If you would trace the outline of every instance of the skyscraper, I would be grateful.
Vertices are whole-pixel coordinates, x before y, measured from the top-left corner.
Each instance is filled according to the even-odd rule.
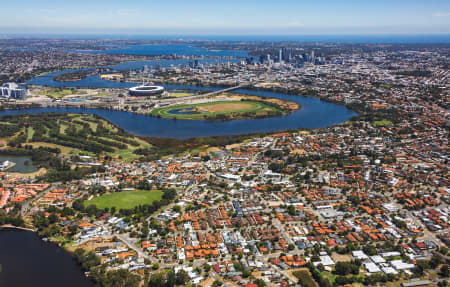
[[[281,64],[283,60],[281,59],[283,59],[282,56],[282,49],[280,49],[279,52],[279,61]]]

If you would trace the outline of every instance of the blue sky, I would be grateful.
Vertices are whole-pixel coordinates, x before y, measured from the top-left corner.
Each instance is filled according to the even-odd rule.
[[[206,34],[370,34],[450,34],[450,0],[312,0],[308,1],[298,0],[145,0],[76,0],[15,0],[2,3],[0,13],[0,33],[113,33],[162,34],[191,34],[195,35]]]

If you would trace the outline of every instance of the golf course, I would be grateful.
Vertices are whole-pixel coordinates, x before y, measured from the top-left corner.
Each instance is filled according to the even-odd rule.
[[[159,190],[143,191],[145,190],[137,190],[135,191],[128,191],[116,192],[102,195],[89,200],[84,201],[85,206],[95,205],[96,207],[101,209],[114,207],[117,209],[129,209],[133,208],[137,206],[146,204],[150,205],[157,200],[161,200],[163,192]]]
[[[231,120],[247,118],[251,118],[275,116],[283,114],[284,111],[272,104],[267,104],[260,101],[251,101],[244,100],[240,101],[221,101],[193,104],[184,104],[158,108],[152,111],[151,115],[156,117],[176,119],[191,120]]]

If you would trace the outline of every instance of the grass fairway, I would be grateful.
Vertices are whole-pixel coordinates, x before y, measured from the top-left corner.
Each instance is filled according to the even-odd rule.
[[[383,120],[379,121],[375,121],[372,123],[376,126],[381,126],[392,125],[392,122],[388,120]]]
[[[106,120],[91,115],[81,114],[73,114],[35,115],[31,114],[29,115],[19,115],[9,118],[4,121],[0,120],[2,126],[9,125],[14,128],[8,135],[0,139],[0,142],[5,145],[14,140],[34,148],[44,147],[53,148],[57,148],[66,156],[78,154],[95,156],[98,155],[107,155],[113,157],[117,157],[125,161],[130,162],[140,158],[142,156],[134,153],[138,149],[149,149],[153,147],[142,139],[123,132]],[[28,123],[26,128],[24,121]],[[57,133],[58,137],[54,136]]]
[[[214,102],[195,104],[190,104],[169,106],[169,107],[158,108],[152,111],[151,115],[166,118],[172,118],[190,120],[194,120],[213,119],[219,116],[226,116],[230,119],[247,118],[263,116],[273,113],[282,113],[281,110],[263,103],[254,101],[219,101]]]
[[[139,190],[135,191],[126,191],[107,194],[94,198],[90,200],[84,201],[84,206],[95,205],[100,209],[107,208],[116,207],[116,209],[130,209],[135,207],[139,205],[151,204],[156,200],[161,200],[163,192],[158,190],[146,191],[142,191]]]

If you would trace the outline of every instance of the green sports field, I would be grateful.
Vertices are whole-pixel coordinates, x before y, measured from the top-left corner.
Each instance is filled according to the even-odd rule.
[[[255,117],[267,115],[271,113],[281,113],[281,110],[257,101],[219,101],[215,102],[195,104],[189,104],[177,105],[159,108],[152,111],[151,115],[166,118],[172,118],[190,120],[201,120],[207,118],[213,118],[222,115],[226,115],[232,119]]]
[[[151,204],[156,200],[161,200],[163,192],[158,190],[146,191],[136,190],[138,191],[129,191],[117,192],[96,197],[90,200],[83,201],[86,207],[90,205],[96,205],[96,207],[101,209],[106,208],[116,207],[116,209],[130,209],[135,207],[139,205]]]

